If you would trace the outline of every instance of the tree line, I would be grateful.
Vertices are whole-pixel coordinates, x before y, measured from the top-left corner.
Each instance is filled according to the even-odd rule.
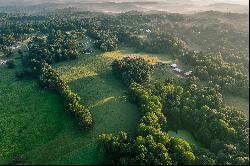
[[[33,60],[32,61],[32,69],[37,73],[39,73],[39,82],[42,87],[49,90],[57,92],[62,98],[65,106],[67,110],[68,111],[72,113],[78,121],[79,125],[84,128],[88,128],[92,127],[93,123],[91,114],[87,107],[81,104],[79,95],[78,95],[72,91],[68,85],[60,78],[58,73],[47,63],[39,61]]]

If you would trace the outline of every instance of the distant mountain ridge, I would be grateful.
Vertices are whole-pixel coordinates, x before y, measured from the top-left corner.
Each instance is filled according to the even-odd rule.
[[[22,12],[35,12],[72,7],[85,11],[107,12],[114,13],[127,12],[132,10],[143,11],[152,11],[150,10],[159,11],[164,11],[172,13],[192,13],[206,11],[211,11],[211,10],[224,12],[243,13],[248,13],[249,6],[245,5],[224,3],[213,3],[215,4],[200,3],[189,0],[173,0],[164,1],[157,0],[159,1],[147,0],[148,1],[142,0],[137,0],[133,1],[125,0],[114,1],[110,0],[104,0],[100,1],[94,0],[93,1],[87,0],[82,1],[78,0],[72,0],[70,2],[63,0],[56,0],[52,2],[47,0],[39,1],[41,0],[35,0],[31,2],[31,0],[19,0],[17,4],[17,0],[9,0],[11,1],[4,0],[0,0],[0,12],[13,12],[19,9],[21,13]]]

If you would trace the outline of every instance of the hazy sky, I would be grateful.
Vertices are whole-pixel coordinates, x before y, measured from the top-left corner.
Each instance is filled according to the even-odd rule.
[[[249,5],[249,0],[192,0],[195,1],[203,1],[208,2],[206,1],[215,2],[220,2],[229,3],[240,4]]]
[[[119,2],[123,2],[140,1],[162,1],[166,2],[171,1],[173,2],[174,0],[56,0],[52,1],[48,0],[0,0],[0,5],[6,3],[13,3],[30,2],[62,2],[95,2],[106,1]],[[240,4],[249,5],[249,0],[191,0],[189,1],[194,1],[198,3],[198,2],[209,3],[217,3],[221,2],[228,3]],[[178,1],[183,1],[181,2],[186,1],[184,0],[175,0]],[[186,0],[187,1],[189,0]]]

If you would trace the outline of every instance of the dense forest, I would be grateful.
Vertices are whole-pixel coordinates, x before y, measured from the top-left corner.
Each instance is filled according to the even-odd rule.
[[[203,25],[200,21],[205,14],[211,21],[215,15],[225,20],[234,17],[241,19],[245,14],[236,14],[213,12],[205,12],[201,14],[193,15],[170,14],[164,13],[144,13],[132,11],[120,14],[106,14],[90,12],[82,12],[66,9],[40,15],[22,14],[0,14],[0,50],[3,54],[3,58],[8,59],[8,69],[15,68],[15,64],[13,47],[19,44],[27,46],[25,51],[18,51],[23,66],[15,73],[17,80],[32,79],[38,81],[40,87],[52,93],[58,94],[64,104],[64,108],[72,115],[84,132],[91,130],[95,124],[92,113],[80,97],[60,76],[52,66],[61,62],[78,60],[82,55],[81,41],[78,39],[85,34],[93,40],[92,44],[101,52],[108,52],[116,50],[125,46],[133,48],[137,51],[169,55],[172,59],[178,59],[193,70],[193,76],[186,78],[179,82],[171,79],[164,82],[152,79],[152,74],[156,68],[142,58],[134,57],[129,57],[113,60],[111,66],[113,75],[124,84],[128,100],[139,108],[140,116],[135,137],[122,130],[118,135],[103,133],[98,137],[98,147],[100,151],[105,153],[106,159],[110,164],[180,165],[185,164],[208,165],[234,164],[249,165],[249,121],[246,115],[240,111],[226,105],[223,100],[223,94],[227,93],[249,99],[249,62],[248,51],[249,37],[244,28],[237,31],[226,23],[222,24],[208,21]],[[184,128],[191,132],[204,147],[191,146],[186,140],[169,136],[167,132],[171,128],[175,129]],[[200,50],[191,49],[193,44],[198,45]]]

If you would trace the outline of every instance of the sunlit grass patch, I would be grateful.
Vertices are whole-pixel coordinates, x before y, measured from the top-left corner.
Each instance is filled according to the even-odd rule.
[[[58,68],[57,69],[57,70],[61,76],[62,79],[67,82],[73,81],[79,79],[86,77],[98,75],[97,74],[96,72],[89,69],[83,66],[79,66],[68,68],[66,66],[62,66]]]
[[[243,112],[249,117],[249,101],[248,99],[237,96],[227,95],[229,94],[225,94],[223,95],[224,99],[226,105],[231,106]]]

